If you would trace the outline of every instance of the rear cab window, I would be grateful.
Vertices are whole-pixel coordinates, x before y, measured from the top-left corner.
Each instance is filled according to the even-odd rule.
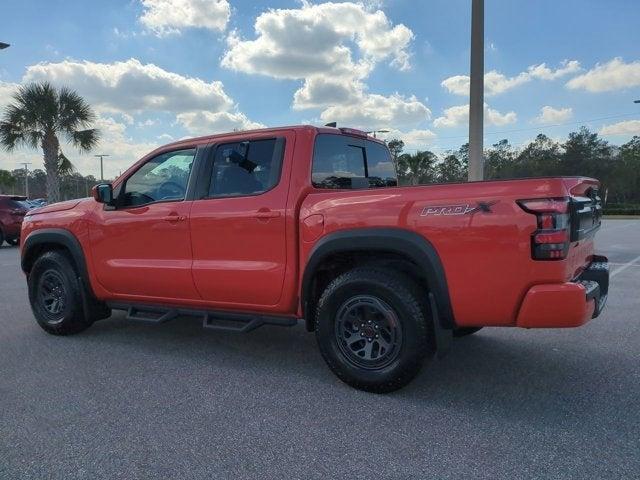
[[[374,141],[341,134],[318,134],[315,142],[312,172],[312,183],[314,187],[324,189],[355,189],[389,187],[397,185],[397,177],[394,165],[388,150],[383,144]]]

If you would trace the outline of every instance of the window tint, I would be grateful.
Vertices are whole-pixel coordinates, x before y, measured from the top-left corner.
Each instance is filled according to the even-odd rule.
[[[397,174],[389,150],[383,145],[379,143],[371,141],[366,141],[366,156],[368,175],[368,182],[370,187],[394,186],[397,185]]]
[[[383,145],[376,142],[359,139],[345,135],[321,134],[316,137],[312,174],[312,184],[318,188],[341,189],[350,189],[391,186],[397,184],[395,170],[388,149]]]
[[[273,139],[246,141],[219,145],[216,150],[211,181],[209,189],[209,197],[232,196],[253,195],[262,193],[274,187],[279,182],[284,143],[284,139]]]
[[[160,201],[179,201],[184,200],[186,194],[188,182],[196,150],[190,149],[164,153],[156,157],[146,163],[131,176],[126,181],[121,201],[122,206],[137,206]]]

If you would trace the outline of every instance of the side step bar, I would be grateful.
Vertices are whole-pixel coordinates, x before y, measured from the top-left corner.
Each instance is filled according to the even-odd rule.
[[[229,332],[244,333],[252,331],[264,325],[271,325],[291,327],[296,325],[298,321],[296,317],[262,315],[258,314],[190,309],[175,307],[110,303],[109,307],[116,310],[123,310],[127,312],[126,320],[154,324],[161,324],[180,317],[191,317],[203,319],[203,328]]]

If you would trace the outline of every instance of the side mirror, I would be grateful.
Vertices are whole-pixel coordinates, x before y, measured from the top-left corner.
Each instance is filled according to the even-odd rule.
[[[93,197],[97,202],[109,205],[113,203],[113,188],[111,184],[107,183],[108,184],[99,184],[93,187],[92,190]]]

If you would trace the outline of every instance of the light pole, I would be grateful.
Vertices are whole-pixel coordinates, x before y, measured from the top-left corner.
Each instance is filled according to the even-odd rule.
[[[25,174],[25,195],[28,200],[29,196],[29,181],[28,183],[29,173],[28,166],[32,164],[29,162],[23,162],[20,164],[24,166]]]
[[[470,85],[469,126],[469,166],[468,181],[483,180],[484,161],[483,154],[483,122],[484,100],[484,0],[472,0],[471,31]]]
[[[640,104],[640,98],[639,100],[635,100],[634,103],[636,104]]]
[[[376,136],[377,133],[387,133],[391,132],[389,130],[381,129],[379,130],[367,131],[364,133],[368,134],[372,134],[374,138],[378,138]]]
[[[103,167],[103,158],[106,157],[111,156],[107,154],[97,154],[99,155],[94,155],[94,157],[99,157],[100,159],[100,174],[101,182],[105,181],[104,180]]]
[[[5,42],[0,42],[0,50],[8,48],[10,45],[11,44],[3,43]]]

